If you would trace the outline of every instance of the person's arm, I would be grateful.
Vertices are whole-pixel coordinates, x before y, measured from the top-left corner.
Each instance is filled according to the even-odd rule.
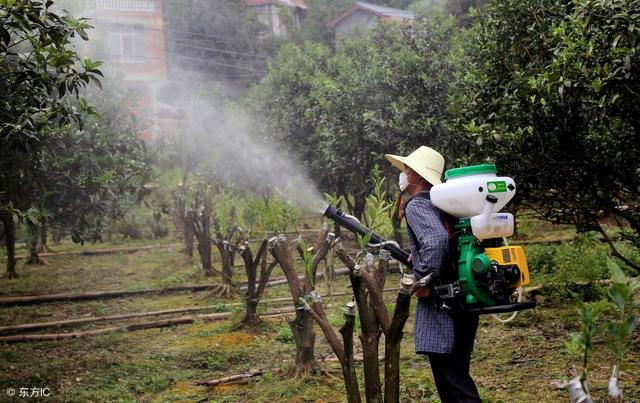
[[[449,235],[441,220],[440,213],[434,205],[428,200],[420,198],[412,201],[406,206],[405,216],[419,243],[419,259],[413,258],[414,264],[413,270],[417,281],[432,272],[435,281],[440,275],[440,270],[444,263],[448,252],[449,244]]]

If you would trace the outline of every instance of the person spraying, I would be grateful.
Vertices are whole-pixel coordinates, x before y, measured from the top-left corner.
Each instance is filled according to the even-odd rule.
[[[441,183],[445,162],[441,154],[427,146],[422,146],[406,157],[388,154],[384,156],[395,166],[402,171],[399,178],[399,186],[408,199],[404,206],[404,211],[414,276],[418,280],[430,274],[434,282],[446,282],[453,279],[456,274],[451,254],[452,231],[448,215],[439,209],[431,202],[430,191],[433,186]],[[479,320],[478,313],[455,309],[442,303],[432,294],[432,288],[424,287],[416,293],[418,300],[414,317],[414,340],[416,353],[428,356],[438,393],[443,403],[464,402],[481,402],[476,386],[470,374],[470,360]]]

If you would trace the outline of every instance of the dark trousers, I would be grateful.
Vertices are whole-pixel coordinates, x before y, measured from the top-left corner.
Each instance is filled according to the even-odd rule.
[[[470,367],[470,359],[479,320],[478,315],[462,312],[456,314],[454,320],[454,346],[452,352],[446,354],[432,353],[428,354],[437,389],[442,403],[460,403],[481,402],[476,386],[469,373]]]

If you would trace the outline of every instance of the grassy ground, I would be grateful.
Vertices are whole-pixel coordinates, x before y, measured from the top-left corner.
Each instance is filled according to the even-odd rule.
[[[292,380],[282,375],[293,359],[295,351],[290,332],[283,317],[269,318],[257,334],[232,330],[242,315],[241,296],[232,301],[214,299],[205,292],[191,293],[185,292],[85,302],[71,302],[0,308],[0,325],[57,320],[87,316],[194,306],[217,305],[216,310],[230,310],[236,313],[231,320],[187,325],[55,342],[2,345],[0,352],[0,401],[24,401],[19,398],[5,399],[6,388],[46,387],[51,390],[50,401],[94,402],[113,401],[212,401],[219,402],[270,401],[307,402],[311,401],[340,402],[345,400],[341,378],[320,377]],[[579,329],[573,305],[547,302],[544,306],[522,313],[508,325],[501,325],[490,317],[482,317],[472,363],[472,373],[486,402],[567,401],[566,392],[554,386],[554,382],[570,379],[573,362],[563,348],[569,332]],[[203,278],[197,264],[183,264],[177,248],[103,256],[58,256],[49,258],[50,266],[18,266],[19,279],[0,281],[0,292],[5,295],[59,292],[150,288],[220,281]],[[403,342],[401,375],[403,401],[438,401],[428,362],[413,353],[413,325],[410,317]],[[604,399],[611,361],[603,338],[598,340],[591,370],[593,395],[599,399]],[[636,345],[627,357],[620,383],[629,402],[640,401],[640,348]],[[230,385],[208,388],[193,385],[193,381],[211,379],[244,372],[254,367],[267,370],[263,377],[244,385]],[[318,328],[316,354],[320,358],[330,355],[331,350]],[[267,298],[287,297],[287,286],[269,288]],[[338,327],[341,322],[340,308],[329,309],[333,324]],[[335,291],[349,291],[346,278],[339,278],[334,286]],[[94,329],[113,325],[107,322],[84,326],[80,329]],[[399,275],[390,275],[387,285],[392,287],[399,282]],[[323,367],[338,370],[336,362],[324,361]],[[334,301],[340,307],[348,300],[346,296]],[[280,277],[283,273],[277,268],[272,277]],[[239,268],[236,279],[244,278]],[[154,318],[127,321],[134,323]]]

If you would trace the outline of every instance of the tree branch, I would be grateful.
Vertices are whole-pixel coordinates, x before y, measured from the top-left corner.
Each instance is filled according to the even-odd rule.
[[[618,258],[630,267],[634,269],[635,271],[640,272],[640,265],[638,265],[629,259],[625,257],[618,251],[610,237],[606,233],[606,232],[598,222],[597,226],[598,232],[600,232],[604,240],[608,245],[611,250],[611,255]]]
[[[345,265],[349,268],[353,275],[360,278],[367,288],[369,292],[369,301],[374,311],[377,320],[386,337],[389,330],[390,322],[389,314],[384,303],[380,287],[378,289],[378,283],[371,273],[367,270],[362,270],[348,253],[343,248],[340,242],[336,247],[336,254]]]
[[[300,286],[300,282],[298,278],[297,273],[293,264],[293,259],[291,255],[291,251],[284,235],[280,235],[269,240],[269,244],[270,252],[281,267],[287,279],[290,289],[294,304],[298,305],[303,292]]]

